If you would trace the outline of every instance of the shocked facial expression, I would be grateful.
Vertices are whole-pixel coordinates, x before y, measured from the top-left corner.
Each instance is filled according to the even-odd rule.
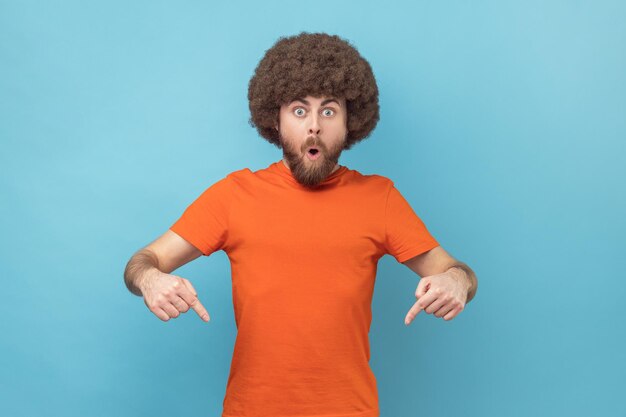
[[[347,136],[347,112],[345,99],[333,97],[320,97],[306,96],[281,106],[279,114],[279,123],[277,127],[283,151],[283,159],[299,183],[307,187],[313,188],[323,181],[326,177],[339,168],[338,159],[345,145]]]

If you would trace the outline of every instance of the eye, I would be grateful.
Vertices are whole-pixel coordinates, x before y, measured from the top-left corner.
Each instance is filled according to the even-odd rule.
[[[301,107],[298,107],[294,109],[294,113],[298,116],[300,116],[304,115],[305,110]]]
[[[335,114],[333,113],[335,113],[333,109],[328,108],[324,110],[323,113],[326,116],[331,116]]]

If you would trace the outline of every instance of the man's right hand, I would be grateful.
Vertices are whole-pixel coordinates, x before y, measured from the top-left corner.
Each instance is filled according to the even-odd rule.
[[[201,319],[207,322],[210,320],[209,314],[197,297],[197,293],[189,280],[154,269],[146,272],[138,284],[143,296],[145,304],[157,317],[164,321],[177,317],[182,313],[186,312],[191,308],[199,315]]]

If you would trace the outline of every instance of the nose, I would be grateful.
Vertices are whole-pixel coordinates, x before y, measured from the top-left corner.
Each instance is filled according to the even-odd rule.
[[[320,125],[319,116],[316,114],[314,112],[310,119],[310,122],[308,130],[308,134],[310,135],[314,135],[318,136],[320,133],[321,129]]]

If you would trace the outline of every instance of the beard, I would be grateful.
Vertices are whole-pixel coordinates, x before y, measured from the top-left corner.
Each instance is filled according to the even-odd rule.
[[[347,134],[342,141],[330,149],[317,137],[309,137],[299,149],[293,145],[294,141],[286,140],[279,131],[279,138],[283,151],[284,158],[288,163],[290,170],[297,181],[302,185],[309,188],[315,188],[331,173],[337,164],[342,151],[344,150]],[[314,160],[310,160],[306,154],[306,149],[311,146],[315,146],[318,149],[320,154],[318,158]]]

